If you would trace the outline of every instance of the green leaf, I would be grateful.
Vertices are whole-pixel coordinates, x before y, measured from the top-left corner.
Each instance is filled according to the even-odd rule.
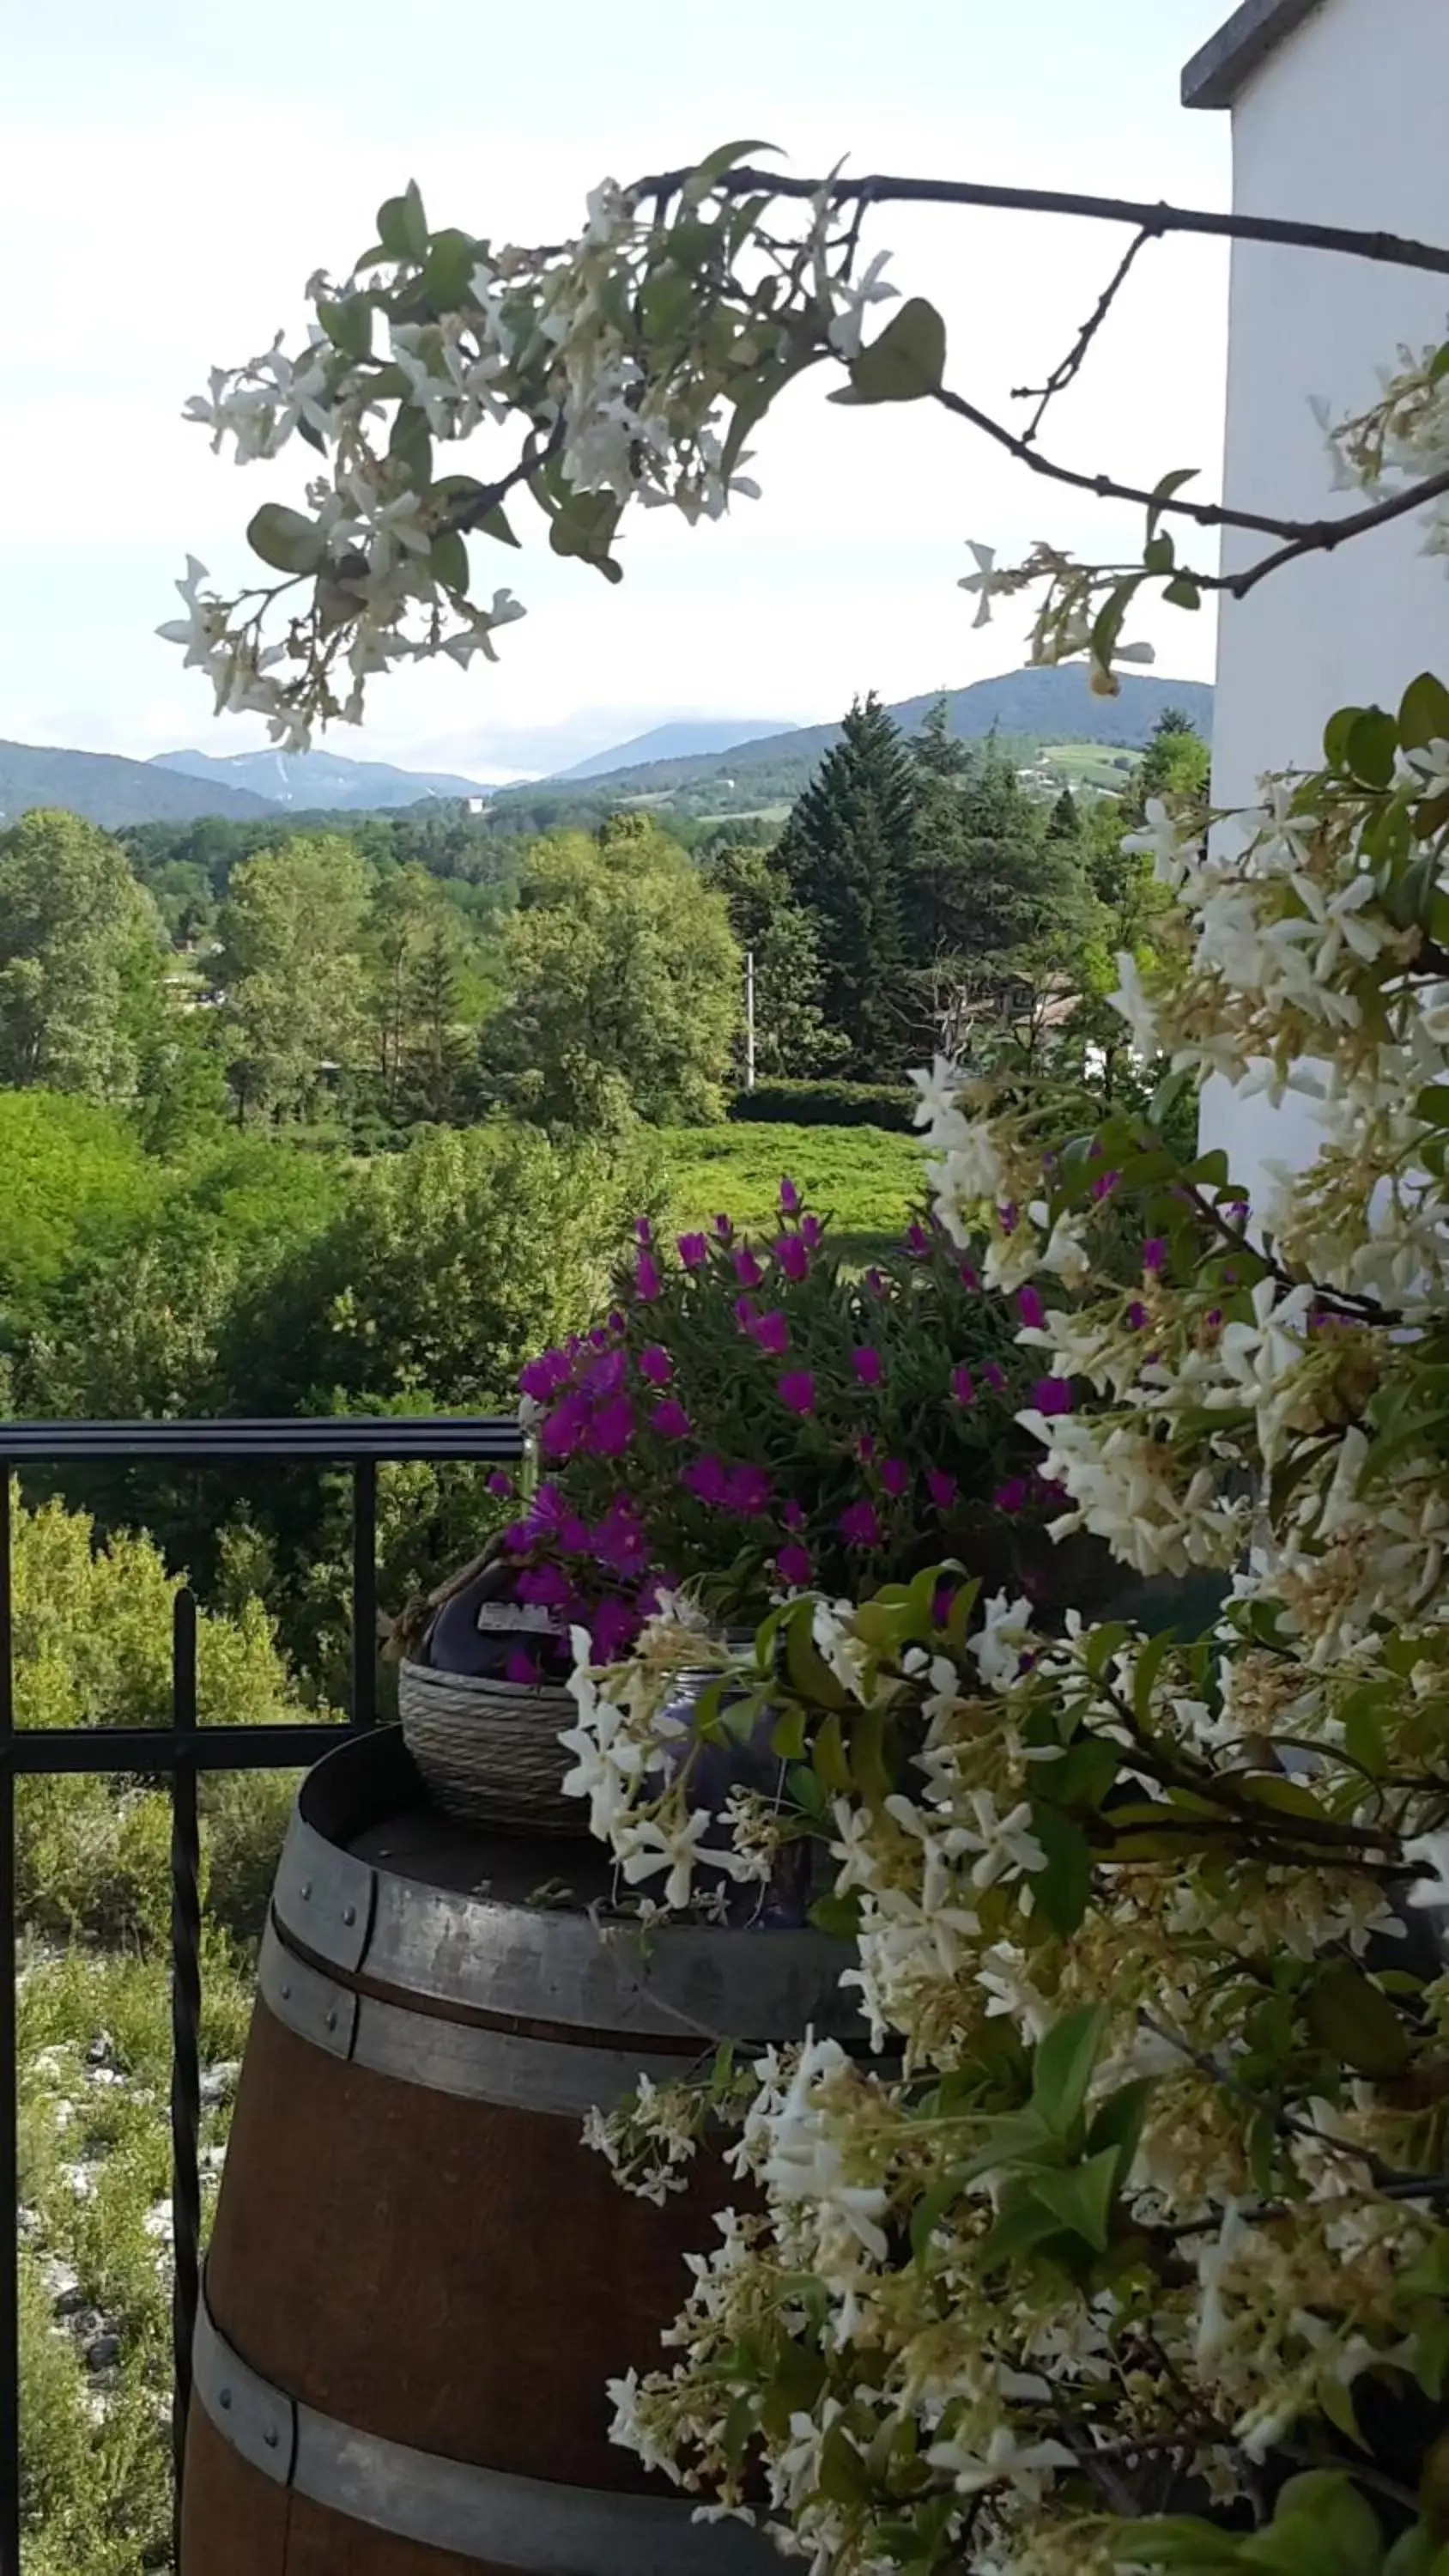
[[[1038,1911],[1050,1931],[1065,1939],[1078,1929],[1084,1917],[1090,1893],[1093,1864],[1092,1852],[1084,1830],[1058,1809],[1039,1803],[1032,1810],[1032,1831],[1046,1853],[1048,1866],[1031,1881]]]
[[[943,318],[925,298],[909,298],[873,344],[861,352],[851,366],[849,385],[834,392],[830,399],[865,404],[917,400],[936,392],[943,382],[946,357],[946,333]]]
[[[1426,672],[1414,680],[1406,691],[1399,710],[1398,725],[1399,740],[1406,749],[1422,749],[1435,740],[1449,739],[1449,689],[1434,675]]]
[[[846,1754],[838,1711],[831,1711],[825,1718],[816,1735],[813,1751],[814,1770],[826,1791],[835,1796],[848,1795],[851,1785],[850,1765]]]
[[[1330,718],[1325,728],[1323,743],[1326,764],[1332,769],[1343,770],[1348,766],[1350,741],[1354,728],[1365,710],[1355,707],[1346,707],[1335,712]]]
[[[1164,476],[1154,488],[1147,521],[1148,544],[1155,540],[1165,504],[1174,498],[1188,483],[1197,478],[1201,469],[1177,469]]]
[[[983,2272],[990,2272],[1032,2251],[1048,2238],[1062,2236],[1060,2220],[1030,2193],[1024,2193],[1004,2208],[996,2223],[979,2245],[976,2258]]]
[[[800,1708],[792,1706],[784,1711],[775,1722],[770,1737],[771,1750],[780,1760],[799,1761],[804,1757],[806,1750],[806,1730],[804,1714]]]
[[[1449,2546],[1441,2546],[1430,2527],[1422,2521],[1395,2542],[1383,2564],[1382,2576],[1449,2576]]]
[[[446,532],[434,540],[429,553],[429,566],[434,577],[445,588],[456,595],[467,595],[470,573],[466,543],[461,535],[455,532]]]
[[[1375,707],[1357,716],[1347,736],[1346,765],[1355,777],[1370,787],[1383,790],[1391,784],[1394,773],[1398,743],[1397,727],[1393,717]]]
[[[750,156],[758,152],[778,153],[781,148],[757,139],[746,139],[718,147],[703,159],[691,173],[681,193],[685,203],[697,206],[707,197],[717,180]]]
[[[438,233],[427,245],[425,233],[426,256],[419,284],[423,295],[436,313],[454,312],[469,300],[474,269],[478,263],[478,247],[472,237],[461,230],[451,228]]]
[[[273,568],[288,574],[307,575],[317,570],[325,559],[325,543],[311,519],[278,503],[266,503],[257,511],[247,527],[247,540],[256,556]]]
[[[401,464],[413,489],[420,494],[431,489],[433,455],[432,440],[424,414],[408,403],[403,403],[395,416],[389,439],[388,454]]]
[[[426,257],[429,241],[428,229],[421,196],[415,181],[410,181],[404,195],[389,199],[378,209],[377,226],[380,244],[390,259],[418,261]]]
[[[832,1938],[848,1941],[856,1940],[860,1927],[859,1899],[853,1895],[839,1895],[832,1892],[818,1897],[809,1908],[809,1920],[814,1927]]]
[[[1031,2186],[1034,2197],[1098,2253],[1107,2250],[1109,2222],[1120,2166],[1120,2152],[1112,2147],[1065,2171],[1034,2173]]]
[[[1065,2138],[1082,2115],[1109,2016],[1104,2005],[1089,2005],[1077,2009],[1057,2021],[1038,2043],[1033,2060],[1032,2106],[1054,2135]]]
[[[1200,611],[1202,604],[1202,592],[1197,582],[1187,575],[1180,575],[1165,587],[1162,595],[1165,602],[1187,611],[1193,612]]]
[[[368,296],[353,294],[337,300],[319,298],[316,307],[318,318],[332,343],[344,354],[357,360],[369,360],[372,354],[373,307]]]
[[[1207,2521],[1185,2517],[1149,2517],[1127,2523],[1108,2537],[1107,2548],[1113,2563],[1176,2570],[1202,2571],[1204,2576],[1217,2576],[1217,2571],[1231,2569],[1237,2562],[1237,2539]]]
[[[1352,2576],[1377,2576],[1383,2553],[1383,2535],[1377,2516],[1347,2473],[1337,2470],[1313,2470],[1287,2480],[1275,2503],[1275,2524],[1305,2519],[1330,2532]]]
[[[1306,1995],[1306,2016],[1316,2036],[1342,2063],[1357,2073],[1382,2082],[1400,2074],[1412,2054],[1410,2037],[1391,2002],[1364,1972],[1345,1960],[1328,1965],[1315,1978]]]
[[[1083,1736],[1049,1766],[1041,1764],[1042,1785],[1050,1787],[1053,1803],[1067,1810],[1096,1812],[1115,1784],[1123,1756],[1122,1748],[1095,1736]]]
[[[1174,539],[1166,533],[1149,539],[1144,547],[1142,560],[1146,571],[1156,577],[1175,571],[1176,551]]]
[[[1088,2131],[1087,2150],[1090,2155],[1114,2148],[1118,2154],[1120,2174],[1124,2180],[1129,2171],[1139,2144],[1147,2106],[1153,2090],[1153,2079],[1143,2077],[1126,2084],[1108,2098],[1095,2113]]]
[[[613,581],[622,578],[621,568],[610,559],[609,550],[621,516],[621,503],[610,493],[571,493],[560,507],[550,526],[550,544],[554,553],[587,561]]]

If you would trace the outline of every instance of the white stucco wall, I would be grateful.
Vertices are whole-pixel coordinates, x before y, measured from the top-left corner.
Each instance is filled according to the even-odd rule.
[[[1328,0],[1248,83],[1234,109],[1234,206],[1243,211],[1397,232],[1449,244],[1449,156],[1444,147],[1444,107],[1449,98],[1449,0]],[[1222,605],[1214,750],[1214,802],[1250,804],[1263,771],[1316,760],[1327,715],[1345,703],[1396,704],[1407,681],[1430,666],[1449,678],[1449,586],[1444,559],[1423,559],[1412,520],[1277,574],[1242,602]],[[1337,412],[1366,406],[1376,391],[1375,368],[1405,342],[1419,347],[1449,332],[1449,279],[1327,255],[1236,243],[1232,271],[1225,497],[1229,504],[1310,519],[1359,506],[1331,491],[1330,470],[1308,398],[1324,395]],[[1301,1160],[1310,1132],[1304,1114],[1236,1101],[1221,1088],[1205,1105],[1205,1142],[1228,1144],[1236,1175],[1251,1187],[1261,1157]],[[1227,535],[1225,569],[1256,560],[1262,541]]]

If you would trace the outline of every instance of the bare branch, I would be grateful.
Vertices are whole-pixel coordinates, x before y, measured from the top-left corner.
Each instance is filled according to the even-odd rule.
[[[874,202],[958,205],[997,210],[1040,213],[1130,224],[1149,237],[1183,233],[1320,251],[1449,275],[1449,248],[1394,234],[1092,195],[885,175],[812,179],[745,167],[726,172],[713,183],[712,194],[732,197],[763,193],[777,197],[812,199],[821,196],[844,205],[865,198]],[[638,181],[623,192],[628,202],[677,195],[694,173],[689,167]]]
[[[1087,322],[1083,325],[1070,352],[1052,372],[1042,388],[1022,387],[1013,389],[1013,399],[1037,399],[1037,408],[1024,434],[1024,443],[1033,445],[1052,400],[1076,379],[1141,250],[1158,235],[1142,230],[1135,236]]]

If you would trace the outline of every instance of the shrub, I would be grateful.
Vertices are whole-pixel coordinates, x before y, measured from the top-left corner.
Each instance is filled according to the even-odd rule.
[[[730,1119],[748,1123],[878,1127],[893,1132],[912,1132],[915,1095],[906,1085],[821,1080],[767,1083],[736,1095],[729,1108]]]

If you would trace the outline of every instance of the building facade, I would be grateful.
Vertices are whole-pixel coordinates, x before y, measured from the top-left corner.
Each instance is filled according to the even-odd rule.
[[[1184,104],[1232,114],[1235,210],[1396,233],[1449,244],[1449,0],[1246,0],[1184,72]],[[1316,761],[1327,716],[1344,703],[1396,704],[1407,682],[1429,667],[1449,679],[1449,565],[1425,556],[1412,518],[1286,569],[1240,602],[1223,600],[1218,657],[1213,790],[1218,805],[1251,804],[1264,771]],[[1341,256],[1237,242],[1232,254],[1224,500],[1230,505],[1308,521],[1361,507],[1362,495],[1336,493],[1312,398],[1326,399],[1336,417],[1367,407],[1401,344],[1418,348],[1449,337],[1449,278]],[[1237,1176],[1249,1184],[1263,1157],[1298,1161],[1312,1141],[1307,1113],[1290,1104],[1277,1114],[1219,1091],[1204,1107],[1207,1140],[1228,1145]],[[1224,569],[1254,562],[1265,541],[1227,532]]]

